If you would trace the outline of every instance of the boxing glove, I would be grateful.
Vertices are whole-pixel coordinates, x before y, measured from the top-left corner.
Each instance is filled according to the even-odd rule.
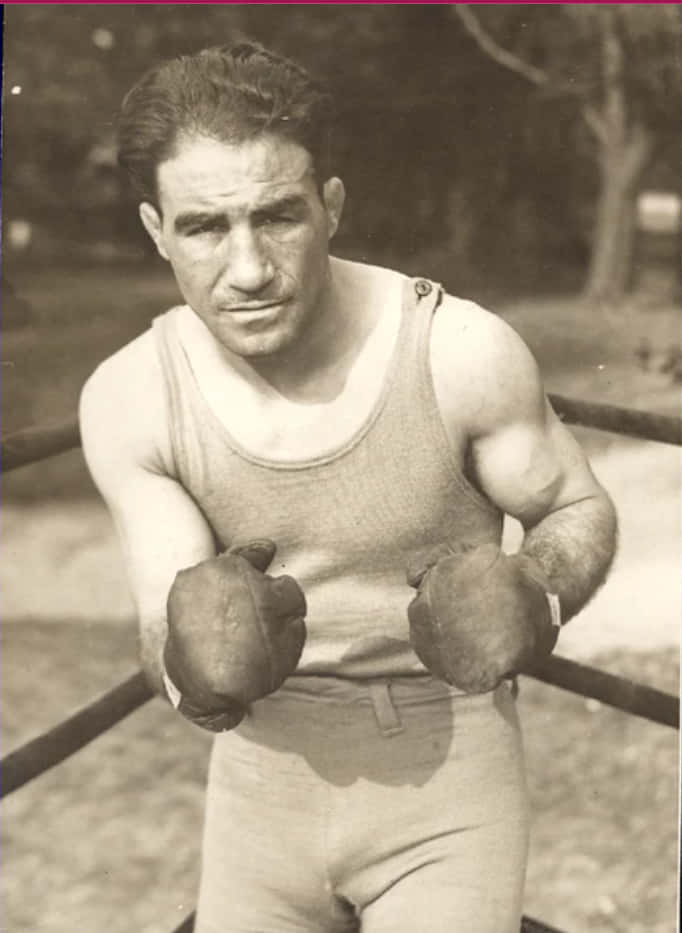
[[[468,693],[482,693],[493,689],[506,677],[518,672],[536,658],[552,652],[558,635],[558,598],[550,594],[551,588],[546,576],[536,562],[523,554],[507,555],[493,544],[459,549],[441,545],[415,556],[408,568],[408,583],[418,591],[408,608],[411,644],[422,663],[438,677]]]
[[[262,540],[234,549],[178,573],[169,593],[167,604],[168,633],[164,651],[166,675],[182,697],[181,711],[200,724],[215,731],[231,728],[242,719],[250,703],[277,690],[296,667],[304,647],[306,603],[304,593],[291,576],[273,577],[265,573],[277,549],[272,541]]]

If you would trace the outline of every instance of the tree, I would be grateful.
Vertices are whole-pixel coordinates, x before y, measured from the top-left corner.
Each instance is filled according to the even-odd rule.
[[[301,61],[330,82],[341,116],[337,140],[341,173],[353,192],[343,223],[343,249],[379,261],[398,262],[398,256],[426,247],[441,234],[442,188],[447,189],[452,162],[447,143],[459,137],[455,126],[463,110],[454,106],[456,84],[468,67],[456,44],[469,46],[465,36],[452,34],[450,15],[439,7],[360,5],[354,7],[238,4],[213,4],[198,8],[181,4],[45,5],[8,6],[5,42],[6,88],[18,91],[6,94],[4,105],[5,136],[4,217],[20,218],[44,230],[47,243],[74,248],[80,236],[88,243],[113,239],[145,244],[125,180],[115,171],[114,120],[123,94],[146,68],[165,57],[192,52],[208,44],[227,43],[247,35]],[[438,138],[448,126],[448,139]],[[474,111],[475,99],[466,103]]]
[[[453,5],[452,10],[482,51],[499,65],[519,75],[544,94],[573,99],[592,141],[593,159],[598,170],[599,181],[585,294],[592,299],[608,302],[618,301],[629,285],[634,240],[636,200],[646,171],[657,154],[679,136],[679,109],[682,102],[682,13],[679,5],[562,4],[555,7],[533,8],[533,14],[524,14],[531,31],[519,30],[519,12],[498,9],[485,21],[467,5]],[[539,64],[530,60],[529,52],[542,58]]]
[[[15,4],[6,7],[3,198],[4,219],[28,221],[34,228],[33,250],[62,250],[78,261],[82,246],[130,246],[139,252],[147,247],[128,188],[115,168],[114,119],[122,96],[136,78],[159,59],[249,35],[297,59],[326,78],[339,105],[338,165],[351,194],[336,247],[348,255],[432,275],[457,292],[475,290],[483,301],[498,290],[563,287],[587,261],[585,214],[603,193],[592,253],[592,292],[616,293],[626,271],[635,190],[657,147],[676,136],[679,100],[679,7],[601,7],[591,4],[491,5],[475,13],[463,5],[386,4],[325,5],[187,4]]]

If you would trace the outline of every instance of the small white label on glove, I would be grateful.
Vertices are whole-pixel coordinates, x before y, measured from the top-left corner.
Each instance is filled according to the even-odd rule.
[[[172,681],[164,668],[162,672],[162,680],[168,698],[174,709],[178,709],[182,700],[182,695],[180,691]]]
[[[561,617],[561,609],[558,594],[547,592],[545,594],[549,605],[551,616],[551,623],[553,627],[560,628],[562,624]]]

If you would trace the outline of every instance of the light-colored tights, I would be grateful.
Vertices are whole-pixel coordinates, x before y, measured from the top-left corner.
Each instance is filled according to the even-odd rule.
[[[255,704],[239,729],[216,737],[208,785],[202,872],[196,933],[470,933],[518,933],[528,842],[528,814],[522,747],[514,700],[507,683],[492,693],[469,698],[428,677],[358,684],[327,678],[291,678],[279,692]]]

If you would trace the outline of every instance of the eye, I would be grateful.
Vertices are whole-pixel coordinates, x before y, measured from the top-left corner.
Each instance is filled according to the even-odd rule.
[[[285,214],[275,214],[271,215],[266,215],[262,218],[261,223],[262,226],[289,225],[295,223],[295,219],[293,216]]]
[[[227,228],[225,224],[219,221],[207,221],[191,227],[186,231],[186,236],[193,237],[204,235],[217,234],[224,233]]]

